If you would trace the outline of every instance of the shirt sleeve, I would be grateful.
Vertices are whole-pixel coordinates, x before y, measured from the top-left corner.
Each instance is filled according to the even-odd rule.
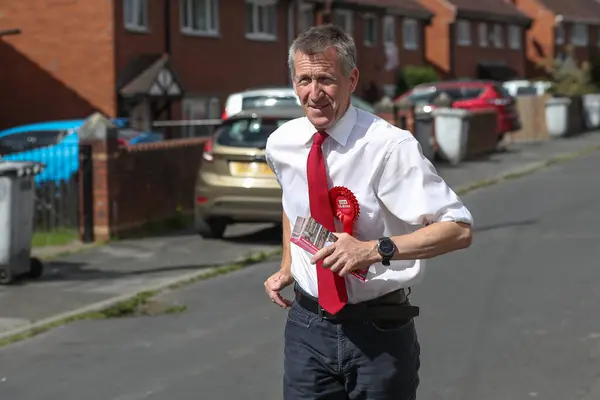
[[[416,139],[412,137],[392,144],[384,160],[379,177],[375,182],[375,191],[379,199],[392,214],[401,220],[412,225],[425,225],[435,222],[455,221],[473,225],[473,217],[456,194],[437,173],[433,165],[423,154],[420,145]]]
[[[281,181],[279,175],[272,157],[268,148],[268,141],[267,144],[267,148],[265,148],[265,158],[266,162],[271,170],[274,174],[276,179],[280,186],[281,186]]]

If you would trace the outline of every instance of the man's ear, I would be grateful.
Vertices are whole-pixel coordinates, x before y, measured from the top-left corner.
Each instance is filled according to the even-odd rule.
[[[350,73],[349,75],[350,83],[350,90],[353,94],[355,91],[359,81],[359,72],[358,68],[354,68]]]

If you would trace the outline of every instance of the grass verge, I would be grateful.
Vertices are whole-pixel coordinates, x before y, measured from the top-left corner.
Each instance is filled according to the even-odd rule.
[[[0,339],[0,347],[31,338],[46,332],[54,328],[78,321],[89,320],[101,320],[113,318],[118,318],[142,316],[152,316],[173,314],[183,312],[188,308],[184,305],[178,305],[170,304],[156,300],[155,297],[159,294],[201,281],[242,269],[247,266],[261,262],[281,253],[281,249],[270,252],[263,252],[253,253],[232,264],[212,267],[195,275],[170,284],[163,288],[144,291],[135,294],[130,297],[98,310],[83,312],[54,320],[39,326],[33,327]]]
[[[75,241],[79,238],[77,231],[73,229],[68,229],[59,229],[51,231],[34,231],[31,246],[34,247],[59,246],[67,245]]]

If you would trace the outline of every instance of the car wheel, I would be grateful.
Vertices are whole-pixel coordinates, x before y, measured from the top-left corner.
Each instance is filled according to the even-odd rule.
[[[39,278],[43,275],[44,269],[42,262],[37,258],[33,257],[30,261],[30,270],[27,275],[27,277],[31,279],[35,279]]]
[[[218,239],[222,238],[227,227],[227,222],[222,219],[218,219],[210,219],[199,221],[196,226],[197,233],[204,238],[209,239],[217,238]]]

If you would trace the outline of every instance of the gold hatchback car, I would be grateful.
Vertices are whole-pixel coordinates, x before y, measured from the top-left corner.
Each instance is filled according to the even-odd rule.
[[[281,223],[282,206],[281,201],[282,191],[266,161],[264,149],[269,135],[285,122],[304,115],[301,107],[269,107],[245,110],[224,121],[206,143],[204,149],[195,187],[195,224],[197,232],[205,238],[221,238],[228,224],[243,222],[260,223],[268,222]]]

